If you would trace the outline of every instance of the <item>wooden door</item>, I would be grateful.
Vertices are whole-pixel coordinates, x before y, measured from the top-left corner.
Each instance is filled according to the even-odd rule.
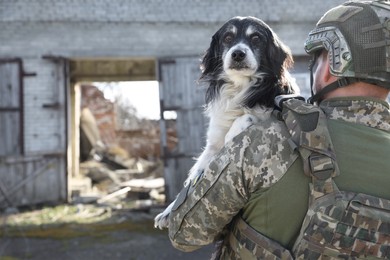
[[[177,148],[173,151],[169,151],[165,148],[163,153],[165,163],[164,176],[165,174],[167,200],[172,201],[181,189],[190,169],[194,163],[194,158],[200,155],[206,142],[206,136],[207,120],[204,115],[205,88],[197,83],[200,74],[199,63],[199,57],[183,57],[179,58],[159,60],[159,72],[160,98],[162,115],[161,126],[161,137],[162,143],[166,148],[166,136],[164,118],[164,112],[169,111],[173,111],[177,113],[176,126],[178,141]]]

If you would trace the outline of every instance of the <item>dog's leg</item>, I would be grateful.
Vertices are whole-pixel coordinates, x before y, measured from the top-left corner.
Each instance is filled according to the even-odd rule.
[[[194,166],[191,169],[188,177],[184,184],[185,188],[189,185],[193,185],[193,180],[197,179],[199,175],[203,174],[205,168],[208,164],[211,159],[211,158],[215,153],[210,146],[206,146],[206,148],[198,159]],[[169,222],[169,216],[172,210],[173,206],[177,199],[175,199],[164,211],[156,216],[154,220],[154,225],[157,229],[157,227],[161,229],[166,228],[168,228]]]
[[[225,144],[231,140],[236,136],[242,132],[250,126],[257,123],[259,120],[257,117],[251,114],[244,114],[236,119],[233,123],[231,127],[227,133],[225,137]]]
[[[219,150],[214,147],[213,146],[213,145],[208,144],[202,153],[199,157],[194,165],[191,169],[189,173],[189,175],[186,181],[186,184],[191,182],[204,172],[205,169],[208,165],[212,158]]]
[[[209,146],[207,146],[203,153],[201,155],[198,159],[194,166],[191,169],[188,177],[184,184],[185,188],[189,185],[193,185],[193,180],[197,179],[202,174],[203,174],[205,168],[210,160],[211,156],[212,152]],[[169,224],[169,216],[175,203],[177,199],[177,197],[164,211],[156,216],[154,220],[154,227],[157,228],[157,227],[161,229],[166,228],[168,228]]]
[[[193,167],[191,169],[188,177],[185,182],[184,186],[192,185],[194,180],[200,177],[197,177],[202,174],[215,154],[222,148],[223,144],[223,138],[228,131],[221,127],[215,128],[217,127],[210,127],[207,134],[208,137],[206,146],[204,150],[197,160]],[[168,227],[169,223],[169,216],[176,199],[164,210],[164,211],[156,216],[154,220],[155,221],[154,226],[160,228]]]

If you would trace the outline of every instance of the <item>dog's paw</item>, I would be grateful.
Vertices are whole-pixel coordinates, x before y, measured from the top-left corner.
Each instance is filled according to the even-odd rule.
[[[172,210],[174,203],[173,201],[162,213],[161,213],[156,216],[154,220],[154,227],[159,229],[168,228],[169,224],[169,216]]]
[[[168,212],[164,211],[156,216],[154,220],[154,227],[162,230],[164,228],[168,228],[169,224],[169,218],[170,212]]]
[[[225,137],[225,144],[231,140],[236,136],[242,132],[250,126],[257,123],[259,121],[257,117],[253,115],[249,114],[245,114],[235,119],[235,120],[232,125]]]
[[[185,188],[186,186],[190,185],[194,186],[198,180],[202,177],[204,172],[204,168],[203,165],[199,165],[205,163],[198,163],[200,164],[195,166],[198,166],[196,167],[191,168],[189,175],[185,182],[184,183]],[[199,168],[200,167],[202,168]]]

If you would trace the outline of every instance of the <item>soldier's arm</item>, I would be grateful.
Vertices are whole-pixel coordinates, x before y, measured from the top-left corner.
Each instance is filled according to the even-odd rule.
[[[230,147],[225,147],[217,156],[206,169],[201,179],[197,182],[192,191],[187,194],[186,199],[180,205],[176,205],[170,215],[169,236],[174,246],[183,251],[192,251],[198,248],[211,243],[246,203],[248,198],[248,193],[245,188],[242,167],[242,154],[245,149],[242,143],[231,143]],[[179,196],[185,196],[185,191],[181,191],[184,193]]]
[[[297,157],[296,153],[292,153],[287,141],[288,132],[283,123],[270,118],[270,120],[249,128],[226,145],[205,170],[203,178],[194,185],[193,190],[183,195],[170,214],[169,236],[174,246],[182,251],[191,251],[208,244],[212,243],[224,228],[245,205],[249,199],[251,193],[260,189],[269,187],[280,179]]]

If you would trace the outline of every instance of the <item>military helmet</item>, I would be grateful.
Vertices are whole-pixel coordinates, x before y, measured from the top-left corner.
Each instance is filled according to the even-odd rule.
[[[390,1],[385,1],[350,1],[331,9],[323,15],[317,24],[315,29],[310,32],[305,44],[305,49],[308,54],[314,54],[323,49],[327,50],[329,54],[330,73],[337,77],[341,77],[355,81],[363,81],[390,89]]]

